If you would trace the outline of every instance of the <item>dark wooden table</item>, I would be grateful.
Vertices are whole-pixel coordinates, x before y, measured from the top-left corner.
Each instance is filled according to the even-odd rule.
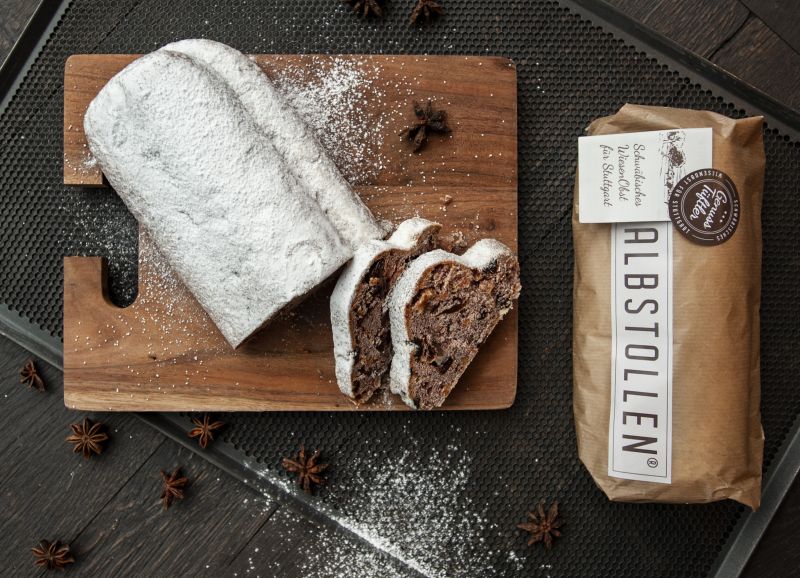
[[[76,569],[81,575],[168,575],[192,573],[202,575],[246,575],[258,568],[262,575],[302,576],[325,562],[326,551],[342,560],[359,547],[342,535],[320,527],[287,504],[262,496],[129,414],[110,414],[104,417],[114,441],[105,454],[88,462],[68,451],[64,441],[69,425],[81,417],[63,407],[60,371],[39,362],[49,389],[45,394],[27,390],[18,383],[18,371],[30,355],[6,338],[0,338],[0,436],[7,441],[0,446],[0,513],[0,574],[18,576],[34,574],[30,549],[41,537],[66,538],[82,558]],[[611,0],[628,14],[795,109],[800,109],[800,8],[791,0]],[[746,568],[745,577],[800,575],[800,481],[795,483]],[[4,59],[37,4],[36,0],[4,0],[0,7],[0,62]],[[192,489],[183,504],[163,515],[159,501],[160,471],[180,465],[192,481]]]

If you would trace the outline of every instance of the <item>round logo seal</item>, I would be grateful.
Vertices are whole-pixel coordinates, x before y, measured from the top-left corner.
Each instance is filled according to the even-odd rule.
[[[721,171],[714,169],[702,169],[690,173],[681,179],[671,192],[669,203],[669,211],[671,220],[677,230],[692,242],[704,245],[717,245],[726,241],[734,234],[739,222],[740,209],[738,192],[731,178]]]

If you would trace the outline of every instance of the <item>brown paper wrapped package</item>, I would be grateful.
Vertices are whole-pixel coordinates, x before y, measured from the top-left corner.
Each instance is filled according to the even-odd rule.
[[[594,121],[587,133],[600,134],[705,127],[713,128],[713,166],[731,176],[739,192],[741,209],[738,229],[727,242],[711,247],[694,244],[676,232],[673,236],[674,256],[672,484],[662,484],[609,477],[607,469],[611,387],[611,245],[609,224],[579,224],[577,178],[572,222],[575,253],[573,342],[574,412],[580,457],[605,495],[614,501],[694,503],[730,498],[757,510],[760,500],[763,442],[760,414],[759,314],[761,262],[761,204],[765,161],[760,117],[734,120],[712,112],[631,105],[625,105],[617,114]]]

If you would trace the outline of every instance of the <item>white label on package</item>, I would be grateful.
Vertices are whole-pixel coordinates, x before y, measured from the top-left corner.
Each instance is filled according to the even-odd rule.
[[[710,168],[712,164],[712,128],[695,128],[579,137],[579,219],[581,223],[644,222],[670,221],[667,202],[674,186],[686,175],[696,170]]]
[[[651,222],[647,223],[619,223],[611,226],[611,309],[612,368],[608,466],[608,476],[627,479],[663,483],[671,483],[672,423],[672,373],[673,349],[672,338],[673,308],[672,297],[673,289],[672,244],[673,226],[671,222]]]

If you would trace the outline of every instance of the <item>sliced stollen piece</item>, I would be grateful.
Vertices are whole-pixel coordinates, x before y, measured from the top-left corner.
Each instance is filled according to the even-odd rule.
[[[397,282],[388,299],[392,341],[394,353],[390,373],[390,389],[401,396],[405,403],[414,408],[430,409],[441,406],[477,353],[479,347],[490,335],[498,323],[512,307],[513,300],[520,294],[519,262],[507,246],[493,239],[485,239],[477,242],[461,256],[439,250],[425,253],[410,264]]]
[[[374,218],[342,227],[328,216],[329,211],[304,189],[236,92],[219,74],[191,57],[171,51],[156,51],[133,62],[110,80],[91,103],[84,117],[84,129],[91,149],[108,180],[231,345],[236,347],[279,312],[297,301],[340,268],[353,254],[353,239],[375,235]],[[274,97],[264,93],[265,102]]]
[[[357,250],[352,261],[346,266],[332,294],[330,303],[333,334],[336,378],[341,391],[359,403],[365,402],[379,389],[388,383],[388,373],[392,357],[388,312],[385,308],[385,300],[394,283],[412,259],[434,248],[440,225],[422,218],[413,218],[404,221],[386,241],[370,241]]]
[[[387,232],[374,219],[371,213],[347,182],[314,135],[312,130],[280,93],[274,84],[253,60],[230,46],[208,39],[188,39],[166,45],[159,50],[185,54],[206,66],[222,77],[241,100],[243,106],[283,158],[286,166],[295,176],[307,193],[311,195],[339,231],[352,231],[343,239],[354,249],[372,239],[381,239]]]

